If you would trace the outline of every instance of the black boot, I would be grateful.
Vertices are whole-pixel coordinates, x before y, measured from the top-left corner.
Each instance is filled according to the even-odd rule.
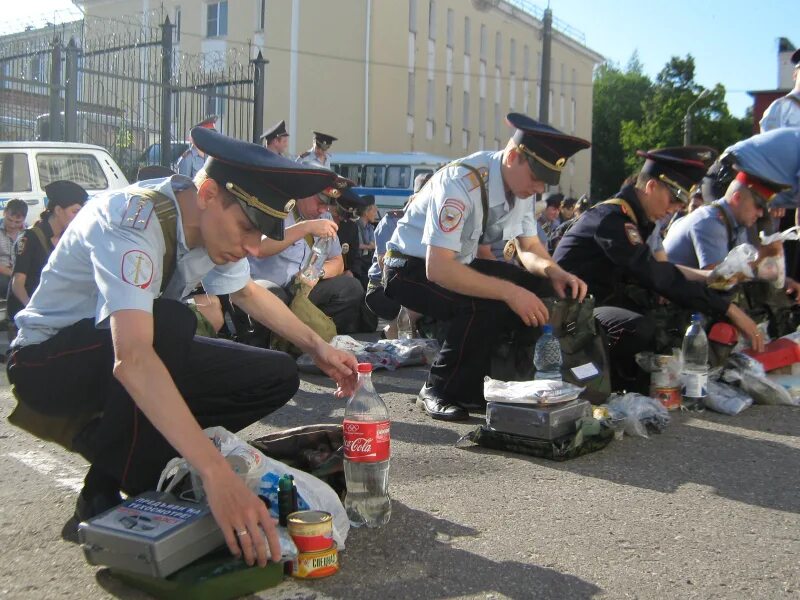
[[[119,482],[99,470],[96,466],[91,466],[84,481],[84,486],[78,497],[74,516],[78,523],[88,520],[120,504],[122,500],[119,489]]]

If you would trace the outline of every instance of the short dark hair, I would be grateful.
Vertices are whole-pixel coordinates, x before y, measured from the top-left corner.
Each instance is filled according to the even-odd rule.
[[[26,202],[18,198],[14,198],[7,202],[4,208],[4,213],[11,215],[20,215],[26,218],[28,211],[28,206]]]

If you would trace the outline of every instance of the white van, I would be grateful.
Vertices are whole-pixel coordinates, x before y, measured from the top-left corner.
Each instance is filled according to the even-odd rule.
[[[0,142],[0,211],[11,198],[23,199],[29,206],[26,222],[30,225],[35,222],[45,207],[45,187],[55,180],[70,180],[82,186],[91,196],[104,191],[122,188],[129,184],[120,167],[103,147],[87,144],[52,142]]]
[[[355,182],[354,191],[362,195],[373,194],[378,208],[389,209],[402,208],[413,191],[413,183],[418,174],[431,174],[452,160],[446,157],[418,152],[395,153],[395,154],[371,152],[341,153],[331,154],[331,167],[338,174]]]

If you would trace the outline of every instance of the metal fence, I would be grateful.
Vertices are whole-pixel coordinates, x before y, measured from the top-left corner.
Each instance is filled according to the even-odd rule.
[[[213,114],[218,116],[217,129],[232,137],[256,141],[263,128],[264,77],[266,61],[260,54],[253,60],[235,61],[183,54],[173,49],[173,26],[166,18],[161,25],[154,27],[128,25],[109,29],[102,20],[78,22],[44,36],[25,38],[3,45],[0,51],[0,140],[42,140],[90,143],[106,147],[130,178],[141,164],[173,165],[186,145],[192,125]]]

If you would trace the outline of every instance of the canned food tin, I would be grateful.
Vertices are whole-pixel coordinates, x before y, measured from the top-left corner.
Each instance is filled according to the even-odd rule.
[[[322,511],[313,511],[309,510],[290,513],[287,518],[288,531],[300,552],[316,552],[329,549],[334,545],[332,531],[332,517],[330,513]]]
[[[669,411],[681,409],[682,399],[680,387],[668,387],[664,388],[654,387],[651,390],[651,397],[657,400]]]
[[[297,558],[292,561],[292,569],[291,576],[298,578],[323,578],[334,574],[339,571],[338,554],[338,550],[335,542],[332,547],[318,552],[308,552],[298,554]]]

